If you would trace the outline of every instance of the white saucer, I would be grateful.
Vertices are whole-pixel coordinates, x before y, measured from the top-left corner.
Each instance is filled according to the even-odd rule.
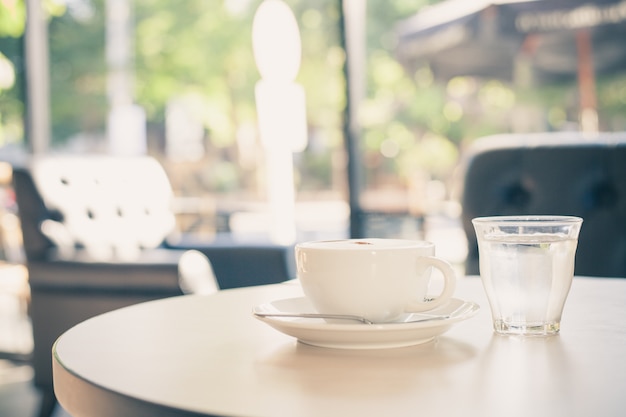
[[[348,349],[374,349],[404,347],[428,342],[447,331],[454,324],[472,317],[479,309],[479,305],[470,302],[471,306],[466,312],[447,319],[408,323],[412,319],[423,317],[418,313],[407,313],[394,322],[373,325],[358,323],[329,323],[321,319],[276,317],[255,317],[281,332],[294,337],[303,343],[321,347]],[[306,297],[299,297],[279,300],[254,307],[254,312],[286,312],[315,313],[316,311]],[[445,315],[454,311],[466,301],[453,298],[445,305],[429,311],[428,314],[436,314]]]

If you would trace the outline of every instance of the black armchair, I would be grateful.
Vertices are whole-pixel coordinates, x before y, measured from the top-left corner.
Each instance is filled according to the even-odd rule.
[[[475,234],[471,222],[474,217],[494,215],[555,214],[580,216],[584,219],[580,235],[576,259],[575,274],[590,276],[626,277],[626,133],[604,133],[592,136],[586,136],[580,133],[555,133],[498,135],[481,139],[473,144],[466,155],[464,167],[462,206],[463,210],[462,221],[469,244],[466,270],[467,274],[478,274],[478,251]]]

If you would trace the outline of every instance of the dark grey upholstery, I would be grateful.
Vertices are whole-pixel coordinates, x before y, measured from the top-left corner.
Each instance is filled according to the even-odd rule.
[[[227,289],[268,284],[278,283],[295,278],[295,260],[293,252],[293,245],[287,245],[265,242],[259,242],[239,241],[228,236],[219,236],[210,242],[200,242],[195,239],[181,239],[173,243],[164,242],[164,247],[174,249],[195,250],[201,252],[210,260],[213,271],[221,289]]]
[[[222,288],[280,282],[293,277],[290,266],[292,261],[291,247],[267,244],[241,246],[234,242],[166,245],[165,240],[174,225],[174,216],[171,210],[172,191],[165,172],[159,163],[151,157],[123,158],[100,156],[41,156],[13,169],[13,183],[18,205],[31,292],[30,314],[33,325],[35,385],[42,389],[44,396],[40,415],[50,415],[56,403],[52,384],[51,349],[54,340],[68,328],[95,315],[140,302],[178,295],[188,292],[209,292]]]
[[[589,137],[578,133],[546,133],[542,134],[514,134],[493,136],[477,140],[468,151],[464,161],[463,192],[462,201],[463,213],[462,218],[469,245],[466,269],[466,274],[478,274],[478,251],[475,234],[471,222],[474,217],[494,215],[547,214],[576,215],[584,219],[579,238],[575,270],[576,275],[618,277],[626,277],[626,133],[605,133]]]

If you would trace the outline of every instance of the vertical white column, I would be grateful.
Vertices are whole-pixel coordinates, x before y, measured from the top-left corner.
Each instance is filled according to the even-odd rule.
[[[49,71],[49,58],[47,28],[46,19],[42,7],[42,0],[27,0],[27,9],[28,13],[25,36],[26,74],[27,114],[26,123],[27,139],[30,151],[34,154],[44,153],[48,150],[50,139],[50,94]]]
[[[267,190],[271,222],[270,233],[272,240],[281,243],[293,243],[296,237],[295,208],[295,195],[293,169],[293,152],[302,150],[306,147],[307,135],[305,97],[303,88],[294,81],[299,70],[301,55],[300,35],[296,20],[290,8],[281,0],[266,0],[258,7],[253,24],[253,44],[256,63],[262,78],[257,84],[255,91],[259,129],[266,160]]]
[[[133,103],[134,76],[133,71],[133,47],[132,12],[129,0],[106,0],[106,58],[108,70],[107,83],[107,92],[110,108],[107,123],[107,133],[110,153],[121,155],[140,155],[146,153],[146,120],[145,111],[139,106]]]

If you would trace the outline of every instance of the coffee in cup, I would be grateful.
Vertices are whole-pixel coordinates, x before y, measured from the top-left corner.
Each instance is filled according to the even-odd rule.
[[[456,276],[450,264],[442,259],[435,257],[435,246],[432,242],[397,239],[380,239],[369,238],[326,241],[316,241],[297,244],[295,250],[297,274],[305,294],[319,313],[357,315],[379,323],[394,321],[404,313],[420,312],[433,309],[449,301],[455,291],[456,283]],[[440,294],[432,298],[428,291],[432,267],[441,271],[443,278],[443,288]]]

